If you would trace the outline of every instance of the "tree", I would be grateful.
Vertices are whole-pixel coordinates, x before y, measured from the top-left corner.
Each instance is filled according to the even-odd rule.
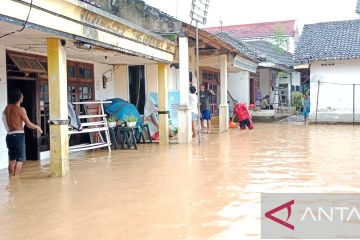
[[[288,40],[286,36],[285,35],[285,31],[283,27],[279,25],[274,29],[274,45],[277,51],[281,53],[288,49]]]

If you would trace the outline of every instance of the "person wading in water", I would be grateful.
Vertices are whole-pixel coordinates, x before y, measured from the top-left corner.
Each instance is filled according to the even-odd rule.
[[[42,129],[38,126],[32,123],[29,119],[26,112],[25,108],[20,106],[23,101],[23,96],[22,92],[18,89],[14,89],[9,92],[9,103],[5,109],[3,113],[3,120],[5,127],[7,131],[6,142],[8,150],[9,159],[9,163],[8,170],[10,176],[15,176],[20,174],[23,162],[26,160],[25,147],[25,142],[24,123],[28,128],[36,130],[42,135]]]
[[[210,98],[211,96],[215,96],[215,94],[211,89],[205,90],[205,88],[204,84],[201,84],[200,87],[200,93],[199,91],[200,97],[200,103],[201,121],[201,125],[202,131],[204,128],[204,122],[206,119],[207,125],[207,131],[206,131],[208,134],[211,127],[211,115],[210,102]]]
[[[302,100],[302,104],[303,110],[304,120],[305,124],[307,123],[310,111],[310,100],[309,98],[305,93]]]

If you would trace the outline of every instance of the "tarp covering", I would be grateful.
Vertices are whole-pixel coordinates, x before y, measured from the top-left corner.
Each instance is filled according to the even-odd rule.
[[[137,117],[137,125],[141,125],[142,121],[139,113],[136,107],[132,104],[120,98],[116,98],[107,100],[107,101],[111,101],[113,103],[104,105],[105,111],[105,113],[112,115],[113,115],[119,120],[126,121],[127,116],[133,116]]]

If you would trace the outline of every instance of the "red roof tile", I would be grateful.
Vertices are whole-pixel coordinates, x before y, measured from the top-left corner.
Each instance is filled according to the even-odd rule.
[[[295,36],[295,20],[289,20],[287,21],[268,22],[249,24],[239,25],[235,25],[219,27],[215,27],[205,28],[206,31],[216,34],[216,33],[221,32],[221,27],[223,32],[229,33],[238,38],[254,38],[269,37],[274,36],[276,29],[281,28],[284,32],[285,35],[290,36]]]

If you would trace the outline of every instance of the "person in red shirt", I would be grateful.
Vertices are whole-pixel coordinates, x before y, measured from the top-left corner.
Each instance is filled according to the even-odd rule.
[[[239,121],[240,128],[241,130],[245,130],[246,128],[251,129],[255,128],[254,127],[252,120],[251,114],[250,114],[246,105],[242,103],[239,103],[234,106],[234,113],[237,117]]]

